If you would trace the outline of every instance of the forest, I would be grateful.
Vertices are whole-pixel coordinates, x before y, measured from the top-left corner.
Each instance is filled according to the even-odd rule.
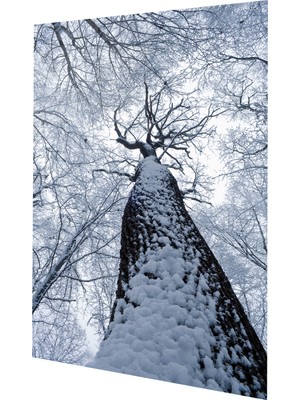
[[[138,167],[142,161],[154,156],[174,175],[186,209],[224,271],[260,342],[267,349],[267,128],[267,39],[267,2],[256,1],[247,3],[56,22],[36,25],[34,36],[34,127],[33,150],[33,325],[33,357],[79,365],[90,363],[100,343],[107,337],[116,299],[123,296],[118,279],[119,269],[122,264],[121,241],[125,206],[138,178]],[[159,222],[162,226],[167,223],[162,211]]]

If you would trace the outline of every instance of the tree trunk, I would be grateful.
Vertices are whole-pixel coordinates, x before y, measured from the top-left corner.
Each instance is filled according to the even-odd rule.
[[[102,343],[99,352],[90,366],[109,370],[248,396],[266,399],[266,353],[222,269],[187,212],[175,178],[154,156],[149,156],[142,161],[136,173],[136,182],[125,209],[123,219],[121,250],[121,259],[116,300],[107,337]]]

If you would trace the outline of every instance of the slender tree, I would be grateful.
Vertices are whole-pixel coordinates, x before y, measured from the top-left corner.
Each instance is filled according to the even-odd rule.
[[[188,151],[189,136],[200,137],[208,122],[216,113],[212,112],[189,125],[183,116],[186,112],[185,104],[172,105],[161,115],[159,111],[160,95],[150,96],[146,84],[146,100],[143,109],[146,129],[144,137],[131,141],[128,136],[136,137],[132,131],[137,119],[123,132],[119,128],[115,112],[115,127],[118,137],[117,141],[130,149],[138,149],[143,157],[136,170],[135,183],[128,200],[123,217],[121,245],[121,256],[116,299],[107,336],[91,366],[116,371],[260,398],[266,398],[266,353],[221,267],[186,210],[181,192],[174,177],[162,161],[163,155],[180,150]],[[179,114],[173,119],[173,114],[179,110]]]

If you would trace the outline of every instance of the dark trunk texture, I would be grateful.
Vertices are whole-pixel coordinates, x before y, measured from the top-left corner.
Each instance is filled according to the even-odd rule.
[[[161,166],[163,174],[155,177],[155,167],[158,162],[154,157],[149,157],[147,170],[142,163],[136,174],[136,182],[124,211],[122,230],[121,249],[121,256],[117,292],[117,297],[111,318],[112,326],[111,330],[119,328],[113,324],[116,312],[122,313],[122,307],[117,307],[120,299],[129,307],[136,308],[143,306],[137,301],[131,299],[129,290],[131,283],[131,279],[138,274],[145,274],[149,280],[160,280],[160,272],[141,272],[141,265],[145,264],[159,249],[163,249],[167,241],[169,246],[180,251],[182,259],[186,260],[188,265],[190,260],[198,260],[195,269],[183,268],[181,276],[183,283],[193,288],[193,296],[196,305],[199,297],[206,299],[206,307],[209,308],[210,300],[214,299],[216,319],[209,324],[209,332],[213,339],[210,351],[212,364],[217,368],[221,355],[226,347],[227,354],[222,364],[222,368],[230,379],[239,382],[239,391],[235,392],[224,378],[216,379],[222,391],[236,393],[253,397],[265,398],[267,386],[266,380],[267,366],[267,360],[266,353],[254,329],[248,319],[223,270],[186,210],[181,193],[174,177],[167,169]],[[199,348],[198,357],[199,370],[204,369],[205,361]],[[210,387],[203,382],[201,387]],[[153,168],[153,178],[149,172]],[[110,338],[110,331],[105,342]],[[155,190],[151,189],[154,184]]]

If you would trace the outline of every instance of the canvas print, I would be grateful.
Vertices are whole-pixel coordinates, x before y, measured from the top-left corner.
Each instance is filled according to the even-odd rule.
[[[252,2],[144,13],[37,24],[34,31],[34,126],[33,149],[33,250],[32,353],[34,357],[243,396],[267,399],[267,68],[267,1]]]

